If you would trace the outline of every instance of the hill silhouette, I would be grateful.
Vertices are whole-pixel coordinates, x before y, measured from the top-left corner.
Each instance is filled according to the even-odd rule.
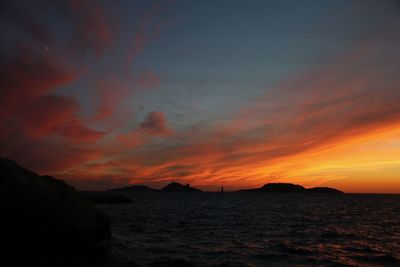
[[[296,184],[286,183],[268,183],[263,186],[259,188],[238,190],[237,192],[256,192],[277,193],[343,193],[343,192],[333,188],[325,187],[319,187],[311,188],[307,189],[302,186]]]
[[[108,191],[121,191],[138,192],[144,192],[159,191],[157,190],[144,185],[130,185],[128,186],[117,188],[115,188],[107,190]]]

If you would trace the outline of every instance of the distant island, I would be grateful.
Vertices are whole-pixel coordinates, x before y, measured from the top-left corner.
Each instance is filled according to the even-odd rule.
[[[341,191],[333,188],[325,187],[304,188],[304,187],[296,184],[288,183],[268,183],[263,186],[259,188],[247,189],[241,189],[234,192],[254,192],[277,193],[339,193],[344,193]],[[107,190],[110,192],[174,192],[203,192],[202,190],[192,187],[188,184],[184,185],[180,183],[176,182],[172,182],[167,185],[161,189],[156,189],[143,185],[132,185],[124,187],[111,189]]]
[[[111,189],[110,189],[106,191],[113,192],[160,192],[158,191],[165,192],[202,192],[202,190],[192,187],[188,184],[184,185],[180,183],[176,182],[171,182],[160,190],[154,189],[144,185],[132,185],[124,187]]]
[[[173,182],[169,184],[168,185],[161,189],[161,191],[166,192],[202,192],[201,190],[190,186],[190,184],[183,185],[179,183],[175,182]]]
[[[330,193],[328,194],[335,193],[344,193],[341,191],[333,188],[325,187],[304,188],[304,187],[296,184],[286,183],[268,183],[263,186],[259,188],[251,189],[244,189],[236,191],[238,192],[255,192],[276,193]]]

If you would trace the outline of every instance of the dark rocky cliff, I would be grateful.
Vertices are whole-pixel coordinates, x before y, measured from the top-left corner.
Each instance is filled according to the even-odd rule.
[[[0,191],[1,223],[1,241],[7,249],[7,255],[18,254],[35,256],[44,258],[57,256],[66,253],[70,254],[89,250],[100,242],[111,238],[110,223],[106,215],[94,206],[92,202],[73,188],[62,181],[49,176],[41,176],[20,166],[8,159],[0,158]],[[25,256],[16,259],[23,260]]]

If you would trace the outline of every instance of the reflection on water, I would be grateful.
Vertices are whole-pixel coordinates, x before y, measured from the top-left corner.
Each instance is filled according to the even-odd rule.
[[[236,193],[196,193],[192,194],[178,193],[132,193],[128,196],[133,199],[133,203],[100,206],[111,218],[113,225],[113,235],[111,259],[122,264],[130,261],[140,265],[146,265],[151,262],[175,259],[182,259],[199,266],[211,266],[229,262],[231,266],[312,266],[316,265],[331,266],[400,266],[400,196],[380,195],[315,195]]]

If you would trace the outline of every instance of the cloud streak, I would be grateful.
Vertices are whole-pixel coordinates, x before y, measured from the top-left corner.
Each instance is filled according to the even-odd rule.
[[[205,40],[201,45],[202,52],[195,46],[187,47],[195,36],[187,25],[183,25],[165,40],[160,33],[165,29],[163,14],[167,4],[145,5],[144,11],[130,19],[120,20],[125,10],[112,9],[107,2],[81,1],[64,1],[56,3],[43,2],[41,13],[9,3],[2,5],[1,15],[15,30],[15,36],[10,36],[9,44],[18,44],[2,51],[0,67],[1,88],[0,93],[0,155],[13,158],[36,171],[55,174],[83,188],[104,188],[127,183],[143,183],[160,186],[174,179],[211,189],[224,185],[233,188],[258,186],[269,181],[294,181],[309,185],[328,185],[346,179],[351,174],[359,177],[360,173],[352,174],[349,167],[366,170],[364,160],[372,161],[372,156],[366,159],[360,151],[374,140],[373,151],[385,150],[374,143],[396,144],[387,133],[397,132],[400,126],[400,81],[398,77],[399,56],[390,49],[399,44],[398,29],[392,26],[399,17],[393,16],[382,24],[382,29],[374,25],[375,40],[367,33],[338,52],[313,61],[308,68],[299,67],[290,74],[283,75],[281,80],[259,90],[253,99],[235,99],[240,105],[228,108],[230,113],[219,114],[225,107],[224,97],[239,98],[246,94],[237,91],[252,89],[225,82],[217,76],[218,83],[206,83],[200,88],[187,89],[189,83],[173,78],[175,74],[192,83],[190,76],[202,72],[203,54],[213,51],[215,43]],[[183,56],[173,53],[173,45],[167,46],[161,41],[177,39],[174,44],[189,55],[190,64],[180,66]],[[222,65],[214,70],[223,76],[236,66]],[[57,19],[53,26],[46,24],[46,17],[38,16],[47,12]],[[348,158],[347,152],[355,150],[351,166],[346,165],[339,157]],[[393,166],[395,150],[389,153],[382,165]],[[141,60],[148,48],[161,51],[156,55],[147,55],[148,63]],[[264,71],[242,67],[237,75]],[[175,61],[166,63],[157,61],[158,57]],[[168,65],[166,73],[158,73],[164,65]],[[212,31],[210,38],[214,41],[216,32]],[[28,45],[19,45],[20,38]]]
[[[160,145],[133,153],[121,160],[133,177],[147,177],[149,181],[162,183],[178,177],[196,184],[206,186],[218,183],[239,186],[257,186],[271,180],[278,181],[288,179],[288,175],[293,176],[293,168],[300,172],[311,163],[306,160],[316,154],[323,154],[344,146],[352,146],[361,140],[374,136],[381,131],[398,127],[400,123],[400,90],[400,84],[395,67],[397,60],[388,58],[384,66],[379,64],[371,64],[378,51],[371,49],[360,53],[356,51],[342,56],[331,62],[325,62],[272,88],[267,88],[264,96],[259,98],[242,110],[230,121],[223,123],[218,127],[204,131],[199,131],[198,127],[182,132],[171,138],[168,145]],[[330,175],[313,178],[315,174],[309,173],[309,180],[304,180],[312,185],[328,183],[334,176]],[[151,113],[141,125],[142,128],[159,129],[157,116]]]

